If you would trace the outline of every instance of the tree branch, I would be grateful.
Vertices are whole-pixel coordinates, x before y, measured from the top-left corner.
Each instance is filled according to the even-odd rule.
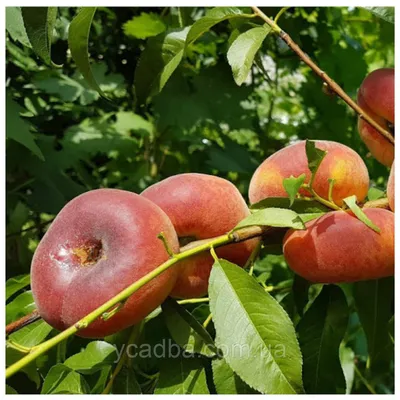
[[[292,51],[296,53],[303,62],[307,65],[327,84],[329,88],[341,98],[363,119],[373,127],[392,144],[394,144],[394,139],[393,135],[382,127],[371,117],[353,100],[346,93],[339,85],[314,63],[292,39],[289,35],[285,32],[271,19],[264,14],[258,7],[252,6],[253,11],[269,25],[272,31],[278,35],[289,47]]]
[[[6,326],[6,336],[10,335],[11,333],[15,332],[32,323],[42,318],[39,314],[38,310],[34,310],[34,311],[18,320],[11,323]]]

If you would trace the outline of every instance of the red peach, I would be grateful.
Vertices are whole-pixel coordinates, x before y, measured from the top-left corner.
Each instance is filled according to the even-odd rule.
[[[41,241],[34,255],[31,270],[31,282],[34,299],[41,316],[51,325],[59,330],[64,330],[113,297],[128,286],[153,270],[169,258],[162,242],[156,237],[160,232],[164,233],[174,251],[179,251],[179,244],[173,225],[165,213],[153,203],[141,196],[127,191],[112,189],[99,189],[82,194],[71,201],[62,209]],[[129,298],[120,311],[107,321],[99,319],[77,334],[84,337],[102,337],[116,332],[140,321],[165,300],[175,283],[177,274],[177,268],[171,268],[140,289]]]
[[[369,178],[368,171],[361,157],[352,149],[342,144],[330,141],[316,140],[316,148],[328,151],[317,172],[313,186],[316,193],[324,199],[328,199],[329,187],[329,177],[335,180],[332,193],[333,201],[341,207],[344,198],[353,195],[357,196],[358,201],[363,201],[367,194],[369,185]],[[267,158],[256,170],[250,182],[249,193],[250,203],[256,203],[268,197],[288,197],[283,185],[283,179],[292,176],[297,177],[304,173],[306,177],[305,183],[310,182],[311,174],[309,168],[305,148],[305,140],[284,148]],[[307,190],[301,188],[300,193],[304,195],[309,195]]]
[[[390,68],[382,68],[372,72],[364,79],[358,92],[358,103],[362,109],[382,127],[389,131],[394,124],[394,88],[395,78],[394,69]],[[387,166],[391,166],[394,158],[394,145],[390,142],[367,122],[363,118],[358,118],[358,129],[362,139],[372,154],[378,161]]]
[[[190,240],[200,240],[215,237],[229,232],[240,221],[250,214],[249,210],[239,191],[230,181],[214,176],[195,173],[187,173],[173,176],[153,185],[142,192],[143,196],[157,204],[170,218],[180,239],[184,243]],[[180,272],[176,284],[171,293],[172,296],[182,298],[198,297],[207,293],[209,277],[213,263],[213,259],[209,253],[203,253],[181,262]],[[257,243],[259,239],[254,239],[245,242],[227,246],[217,249],[218,256],[243,266]]]
[[[394,275],[394,214],[388,210],[370,208],[372,209],[364,209],[365,214],[382,230],[378,233],[368,227],[350,212],[342,211],[332,211],[317,219],[306,223],[306,230],[289,230],[284,237],[283,245],[284,255],[288,264],[292,270],[309,281],[321,283],[336,283],[375,279]]]
[[[390,208],[394,213],[395,209],[395,169],[394,167],[395,163],[393,162],[390,173],[387,186],[387,195],[389,203]]]

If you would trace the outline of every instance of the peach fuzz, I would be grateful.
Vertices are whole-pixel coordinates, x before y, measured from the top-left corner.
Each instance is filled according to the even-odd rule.
[[[395,163],[393,162],[390,173],[387,186],[387,195],[390,208],[394,213],[395,210],[395,166],[394,168]]]
[[[58,330],[66,329],[168,259],[168,254],[157,236],[162,230],[174,251],[179,251],[178,238],[171,222],[165,213],[153,203],[141,196],[127,191],[112,189],[98,189],[83,194],[70,201],[60,212],[41,241],[34,255],[31,270],[31,284],[35,303],[43,319]],[[178,269],[172,267],[141,288],[128,299],[120,311],[107,321],[98,319],[84,330],[77,332],[80,337],[102,337],[112,334],[140,321],[165,300],[175,283]]]
[[[318,170],[313,185],[315,192],[324,199],[328,200],[329,186],[329,178],[335,179],[332,195],[333,201],[340,207],[343,203],[342,199],[356,194],[358,201],[363,201],[367,194],[369,185],[369,178],[368,171],[362,159],[354,150],[340,143],[329,141],[318,140],[314,142],[317,148],[328,151]],[[311,174],[308,165],[305,147],[305,140],[286,147],[273,154],[262,163],[255,172],[250,182],[249,193],[250,202],[254,204],[268,197],[288,197],[283,185],[283,179],[292,176],[297,177],[304,173],[306,174],[306,183],[310,182]],[[301,189],[300,194],[305,195],[310,195],[306,189]]]
[[[323,283],[336,283],[375,279],[394,275],[394,214],[389,210],[372,208],[364,210],[365,214],[381,229],[380,233],[375,232],[354,216],[351,212],[341,211],[332,211],[317,219],[306,223],[306,230],[291,230],[286,233],[283,243],[284,256],[291,269],[299,275],[312,282]]]
[[[180,239],[183,244],[189,241],[208,239],[227,233],[251,213],[237,188],[230,181],[214,176],[196,173],[187,173],[173,176],[151,186],[142,192],[143,196],[157,204],[170,218]],[[214,260],[209,253],[203,253],[179,263],[180,271],[177,281],[170,295],[181,298],[199,297],[207,293],[209,277]],[[240,265],[244,265],[259,239],[253,239],[246,242],[225,246],[215,250],[218,256]]]
[[[382,68],[372,72],[364,79],[358,92],[358,103],[363,110],[381,126],[389,132],[395,121],[394,114],[395,96],[394,98],[395,78],[394,69],[388,68]],[[366,121],[359,117],[358,120],[358,126],[359,134],[373,156],[382,164],[390,167],[394,158],[394,145],[390,142]]]

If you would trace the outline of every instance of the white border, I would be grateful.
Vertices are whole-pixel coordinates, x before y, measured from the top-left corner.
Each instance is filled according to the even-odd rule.
[[[331,0],[320,1],[299,1],[293,0],[285,3],[276,0],[257,2],[243,0],[239,2],[222,0],[212,1],[195,1],[191,0],[175,2],[170,2],[148,0],[142,4],[146,7],[167,6],[208,6],[212,7],[219,6],[250,6],[255,4],[259,6],[307,6],[311,7],[322,6],[338,7],[377,6],[378,1],[374,0],[336,2]],[[1,186],[4,191],[1,197],[3,227],[2,232],[0,252],[4,263],[3,274],[5,275],[5,164],[5,84],[6,80],[5,67],[5,6],[15,6],[16,2],[6,0],[0,12],[0,46],[2,63],[1,68],[3,78],[1,88],[1,119],[3,123],[3,137],[1,141],[1,152],[4,156],[1,163]],[[80,6],[110,6],[110,1],[87,1],[70,1],[67,7]],[[36,0],[35,2],[24,0],[16,3],[20,6],[50,6],[49,1]],[[400,177],[396,171],[395,178],[396,210],[400,210],[400,202],[399,198],[400,192]],[[112,7],[120,6],[135,7],[141,6],[140,2],[114,1]],[[395,277],[395,308],[398,309],[399,303],[399,295],[398,290],[400,277],[398,273]],[[5,392],[5,385],[4,368],[1,368],[0,398]],[[400,242],[400,226],[396,217],[396,227],[395,231],[396,247]],[[399,317],[395,322],[395,334],[397,341],[400,337],[398,333],[400,326]],[[395,370],[395,386],[400,382],[400,369],[398,366]],[[397,6],[397,0],[386,0],[383,6]],[[51,6],[66,6],[65,2],[53,0]],[[5,326],[5,309],[1,306],[1,323]],[[400,43],[399,38],[400,33],[399,29],[395,29],[395,44]],[[395,365],[399,360],[399,344],[395,349]],[[400,96],[400,85],[396,83],[396,103]],[[395,251],[395,264],[399,265],[400,252]],[[5,286],[0,285],[1,298],[4,300]],[[397,22],[400,18],[399,7],[396,7],[395,14]],[[400,108],[396,106],[396,119],[399,120],[400,114]],[[1,347],[1,359],[5,361],[4,347]],[[371,398],[370,395],[357,395],[357,398]],[[81,397],[92,398],[101,395],[82,395]],[[278,399],[285,399],[292,395],[280,395]],[[55,395],[59,398],[69,398],[69,395]],[[318,399],[328,398],[328,395],[318,395]],[[14,395],[15,399],[26,397],[22,395]],[[395,56],[396,63],[399,62],[397,50]],[[40,395],[28,395],[32,398],[39,398]],[[163,395],[162,397],[177,398],[171,395]],[[195,398],[203,398],[208,395],[199,395]],[[400,154],[400,150],[396,150],[396,158]],[[113,395],[120,398],[127,398],[122,395]],[[395,396],[382,395],[386,399]],[[141,397],[149,397],[154,395],[141,395]],[[336,399],[346,395],[336,395]],[[232,397],[237,395],[226,396]]]

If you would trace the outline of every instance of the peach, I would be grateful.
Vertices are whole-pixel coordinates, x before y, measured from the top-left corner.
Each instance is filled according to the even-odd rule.
[[[358,103],[363,110],[381,126],[390,132],[394,127],[394,90],[395,76],[394,69],[390,68],[382,68],[372,72],[364,79],[358,92]],[[394,145],[389,141],[367,122],[359,116],[358,121],[358,129],[361,137],[371,153],[380,163],[387,166],[391,166],[394,158]]]
[[[182,245],[191,241],[212,238],[226,233],[236,226],[238,222],[247,217],[250,213],[248,208],[240,193],[232,183],[224,179],[214,176],[195,173],[187,173],[173,176],[153,185],[142,192],[143,196],[157,204],[171,219]],[[180,274],[171,293],[173,297],[184,298],[198,297],[207,293],[209,277],[213,263],[213,259],[209,253],[204,253],[180,262]],[[253,239],[245,242],[226,246],[217,249],[217,256],[243,266],[259,240]]]
[[[308,222],[305,230],[289,230],[284,237],[283,245],[284,255],[290,268],[299,275],[312,282],[325,283],[336,283],[375,279],[394,275],[394,214],[386,209],[364,209],[365,214],[381,229],[380,234],[368,227],[350,212],[346,211],[332,211],[315,220]]]
[[[395,209],[395,173],[394,162],[393,162],[390,173],[387,186],[387,195],[390,208],[394,213]]]
[[[178,238],[171,222],[165,213],[153,203],[141,196],[127,191],[112,189],[99,189],[82,194],[71,201],[61,210],[41,241],[33,257],[31,269],[31,284],[35,302],[42,318],[58,330],[62,330],[70,326],[167,260],[169,256],[157,236],[162,230],[174,251],[179,251]],[[128,299],[120,311],[106,322],[100,318],[77,334],[84,337],[102,337],[116,332],[140,321],[165,300],[174,285],[177,277],[177,269],[172,267],[141,288]]]
[[[369,185],[369,178],[368,171],[361,157],[352,149],[342,144],[330,141],[316,140],[316,148],[328,151],[316,174],[313,186],[316,193],[324,199],[328,199],[329,187],[329,178],[335,179],[332,194],[333,201],[340,207],[343,203],[343,199],[356,194],[358,201],[363,201],[367,194]],[[292,176],[297,177],[304,173],[306,177],[305,183],[308,183],[311,177],[305,149],[305,140],[286,147],[273,154],[262,163],[255,172],[250,182],[249,193],[250,203],[256,203],[268,197],[288,197],[283,185],[283,179]],[[306,189],[301,189],[299,194],[310,195]]]

